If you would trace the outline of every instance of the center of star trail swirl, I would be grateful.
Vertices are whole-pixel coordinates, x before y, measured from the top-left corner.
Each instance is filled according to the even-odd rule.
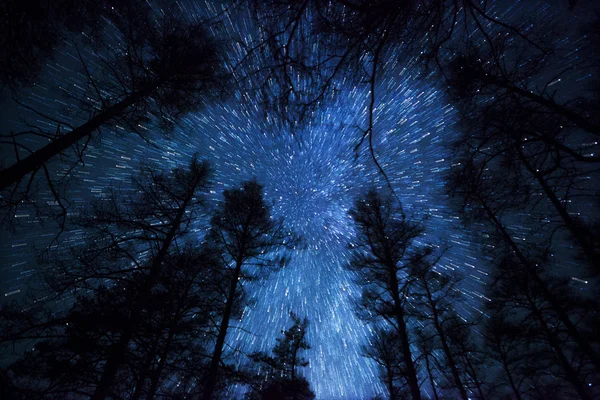
[[[135,136],[107,131],[86,156],[86,166],[77,172],[81,184],[73,196],[75,206],[83,204],[91,198],[101,196],[111,184],[126,185],[129,177],[142,161],[166,169],[187,164],[194,153],[211,161],[215,171],[212,191],[214,200],[220,200],[224,189],[236,187],[241,181],[255,177],[265,186],[265,195],[276,216],[285,218],[287,225],[306,239],[304,248],[293,253],[290,266],[271,274],[266,281],[249,286],[251,296],[257,301],[245,310],[241,321],[235,321],[242,329],[232,329],[228,337],[230,344],[246,352],[271,350],[282,329],[287,328],[289,310],[311,320],[308,339],[313,348],[306,353],[311,364],[303,371],[319,399],[363,399],[383,392],[376,366],[361,355],[361,347],[369,336],[369,328],[354,315],[353,302],[361,294],[345,267],[348,257],[347,247],[353,236],[353,226],[348,214],[356,196],[372,187],[386,186],[364,146],[356,156],[353,149],[359,139],[366,116],[367,89],[361,86],[344,88],[332,103],[320,110],[304,128],[293,133],[266,120],[254,99],[248,95],[210,106],[183,119],[174,133],[169,137],[155,136],[156,149]],[[455,133],[455,113],[433,80],[417,75],[417,68],[409,61],[404,65],[392,66],[377,88],[374,143],[378,160],[385,169],[408,214],[421,218],[426,215],[427,235],[422,242],[435,243],[442,241],[450,247],[439,267],[444,270],[466,272],[462,290],[472,300],[470,306],[461,311],[475,314],[480,301],[485,271],[480,270],[471,236],[461,229],[459,222],[450,212],[443,192],[443,173],[449,166],[446,144]],[[12,253],[17,267],[29,270],[17,261],[29,250],[27,244],[43,240],[33,229],[25,238],[15,243]],[[17,288],[23,281],[20,277],[10,284]],[[68,235],[63,244],[70,245]]]
[[[268,280],[251,287],[256,304],[246,309],[239,324],[242,329],[232,331],[228,339],[245,351],[270,350],[280,332],[287,327],[289,310],[311,319],[308,339],[313,348],[306,353],[311,363],[304,371],[319,399],[361,399],[383,392],[374,364],[362,356],[361,346],[369,336],[369,328],[354,316],[353,301],[360,296],[360,291],[344,267],[348,257],[347,248],[353,237],[353,225],[347,213],[357,195],[372,187],[382,187],[386,184],[364,147],[356,158],[353,149],[362,132],[357,128],[365,119],[367,90],[347,88],[332,105],[321,110],[305,128],[295,133],[268,124],[250,98],[213,107],[186,118],[174,141],[164,142],[171,149],[160,156],[171,163],[185,162],[195,151],[211,160],[216,172],[215,198],[219,199],[221,190],[238,185],[240,181],[256,176],[265,187],[265,194],[276,216],[284,217],[288,226],[305,238],[305,247],[293,253],[290,265],[270,276]],[[375,145],[378,158],[384,167],[408,214],[418,216],[429,215],[424,224],[429,228],[424,242],[432,243],[443,242],[451,248],[440,265],[440,269],[469,271],[464,290],[474,299],[473,306],[477,307],[485,272],[477,269],[474,252],[468,249],[471,239],[460,229],[458,220],[451,217],[443,193],[442,173],[448,168],[446,142],[454,133],[455,113],[431,80],[412,75],[403,67],[402,79],[383,80],[378,90],[379,107],[376,111]]]

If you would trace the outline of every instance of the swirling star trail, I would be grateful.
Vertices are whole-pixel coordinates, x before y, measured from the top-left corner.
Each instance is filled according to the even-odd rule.
[[[92,145],[85,158],[86,164],[75,172],[78,186],[70,191],[73,206],[79,206],[104,194],[109,185],[125,184],[142,161],[166,169],[188,162],[195,153],[211,162],[214,168],[212,191],[215,200],[219,200],[224,189],[234,187],[244,180],[255,177],[264,185],[267,199],[273,206],[275,216],[284,217],[287,224],[304,238],[304,246],[293,252],[291,264],[261,282],[247,284],[255,303],[247,306],[240,321],[235,322],[241,329],[231,331],[229,341],[244,351],[269,350],[279,333],[289,325],[289,310],[311,320],[308,340],[313,348],[306,353],[311,365],[303,371],[319,399],[363,399],[385,391],[379,380],[376,366],[361,354],[361,346],[367,339],[370,329],[354,315],[353,302],[361,294],[345,266],[348,259],[348,246],[353,237],[353,228],[348,211],[357,195],[372,187],[384,187],[386,183],[363,146],[356,155],[353,149],[360,137],[367,114],[368,85],[346,86],[302,128],[292,133],[285,127],[266,119],[253,94],[238,94],[224,102],[207,103],[205,108],[184,118],[169,137],[153,135],[154,148],[138,137],[106,130]],[[408,215],[424,219],[426,234],[422,241],[449,247],[438,267],[442,271],[460,271],[464,276],[461,289],[468,301],[460,312],[476,316],[480,311],[488,271],[478,251],[476,234],[466,231],[450,209],[444,190],[444,174],[450,167],[450,151],[447,145],[457,134],[457,113],[433,75],[424,75],[416,59],[406,59],[401,53],[389,55],[377,84],[374,135],[374,148],[379,162],[386,172]],[[25,278],[34,273],[36,264],[30,254],[32,247],[41,248],[52,238],[52,233],[39,229],[34,215],[25,210],[18,217],[26,228],[25,233],[2,241],[3,291],[5,297],[15,296],[25,288]],[[54,85],[38,85],[29,91],[25,103],[53,111],[66,106],[53,86],[74,92],[84,85],[84,76],[78,74],[73,47],[66,47],[46,68],[44,74]],[[226,18],[225,30],[230,36],[244,37],[250,24]],[[182,6],[191,14],[208,12],[215,6],[191,2]],[[17,116],[3,118],[5,127],[22,123]],[[505,12],[522,15],[524,11],[519,5]],[[75,232],[68,232],[60,239],[64,246]]]

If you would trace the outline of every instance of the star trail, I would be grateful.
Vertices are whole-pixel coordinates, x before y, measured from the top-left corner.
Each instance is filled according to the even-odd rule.
[[[276,217],[283,217],[287,226],[303,238],[302,245],[292,252],[291,263],[265,280],[243,284],[253,301],[245,307],[241,318],[227,336],[231,345],[239,350],[232,356],[243,364],[245,353],[270,350],[280,332],[288,327],[289,311],[311,320],[307,338],[312,348],[305,353],[310,363],[303,371],[318,399],[368,399],[386,391],[374,362],[364,357],[361,349],[372,333],[370,326],[357,318],[353,305],[362,293],[348,269],[349,245],[355,239],[354,225],[348,213],[356,197],[373,187],[381,189],[389,185],[374,163],[366,144],[355,151],[367,118],[370,89],[366,83],[338,82],[336,94],[326,98],[305,124],[293,129],[263,112],[258,93],[234,89],[232,96],[222,101],[209,98],[200,110],[184,115],[169,135],[154,132],[153,121],[139,128],[148,134],[149,144],[123,126],[103,130],[101,135],[91,141],[83,159],[85,165],[75,168],[67,191],[70,207],[69,216],[76,216],[78,209],[94,199],[103,198],[110,186],[128,186],[130,177],[143,163],[165,169],[187,164],[194,154],[211,163],[214,170],[210,192],[214,204],[222,200],[222,191],[236,187],[244,180],[255,178],[263,185],[266,199]],[[454,306],[465,318],[477,318],[485,314],[486,286],[490,283],[489,256],[481,247],[486,231],[465,227],[453,209],[444,181],[453,164],[451,144],[460,132],[459,114],[435,71],[426,71],[420,58],[408,56],[400,47],[386,55],[375,89],[373,149],[407,215],[423,222],[426,233],[417,242],[448,248],[435,269],[441,274],[462,275],[460,290],[466,302]],[[17,232],[2,232],[2,291],[4,299],[20,298],[28,293],[27,279],[37,272],[35,252],[48,246],[55,237],[56,227],[47,217],[39,216],[27,205],[14,216]],[[44,65],[40,82],[24,92],[20,99],[28,107],[78,123],[86,116],[77,112],[79,101],[87,96],[86,78],[78,69],[77,47],[66,40],[53,60]],[[219,14],[222,22],[214,32],[225,45],[241,38],[249,44],[257,36],[255,22],[241,13],[221,14],[217,3],[189,1],[177,4],[193,19]],[[491,14],[509,21],[524,20],[533,9],[542,27],[550,26],[562,17],[559,9],[542,2],[496,2]],[[53,125],[45,119],[4,98],[1,131],[23,128],[25,119],[33,123]],[[557,88],[568,84],[575,91],[590,84],[596,77],[574,71],[552,83]],[[67,229],[51,246],[69,246],[78,243],[81,231]],[[574,267],[570,276],[575,287],[585,290],[589,279]],[[234,60],[243,56],[242,46],[228,46],[227,53]],[[564,45],[576,45],[584,39],[571,32]],[[69,168],[53,160],[53,173],[59,174]],[[562,62],[562,67],[578,63],[575,53]],[[195,233],[201,241],[207,228],[201,224]],[[84,55],[94,69],[94,55],[84,49]],[[42,191],[40,200],[52,204],[51,195]],[[513,230],[528,235],[527,228],[516,223]],[[597,142],[590,146],[589,153],[597,153]],[[432,399],[430,389],[424,386],[423,391]],[[5,160],[13,159],[9,149]],[[231,392],[243,393],[239,387]]]

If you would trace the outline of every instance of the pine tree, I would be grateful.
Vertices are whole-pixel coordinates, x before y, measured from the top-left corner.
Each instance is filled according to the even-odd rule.
[[[290,313],[293,324],[287,331],[282,331],[283,337],[277,339],[277,343],[272,351],[272,356],[262,352],[254,353],[249,356],[254,362],[264,366],[268,372],[266,382],[261,380],[260,387],[250,398],[292,400],[309,400],[315,397],[309,387],[305,378],[298,374],[298,368],[309,366],[308,360],[300,356],[300,352],[309,350],[310,346],[306,339],[307,330],[309,322],[307,318],[301,319],[291,311]]]
[[[223,258],[223,266],[228,286],[225,297],[225,307],[221,319],[210,365],[205,377],[203,399],[211,400],[217,388],[222,382],[222,378],[219,374],[223,360],[223,352],[235,305],[239,303],[239,298],[244,280],[260,278],[265,272],[284,265],[287,259],[280,252],[292,244],[292,239],[283,227],[283,221],[272,218],[270,210],[263,197],[262,186],[255,181],[243,182],[241,188],[224,191],[224,201],[215,212],[211,222],[210,232],[206,238],[208,245]]]
[[[360,308],[366,312],[361,315],[376,322],[383,320],[390,324],[397,333],[400,344],[404,374],[413,400],[421,400],[420,387],[415,360],[411,348],[411,337],[408,326],[408,316],[406,308],[406,294],[409,282],[406,278],[410,264],[409,256],[415,239],[423,233],[423,229],[418,223],[408,220],[402,211],[401,205],[394,202],[392,196],[384,197],[373,190],[355,201],[355,206],[350,212],[357,229],[357,237],[351,245],[352,257],[348,268],[357,273],[357,283],[364,288]]]

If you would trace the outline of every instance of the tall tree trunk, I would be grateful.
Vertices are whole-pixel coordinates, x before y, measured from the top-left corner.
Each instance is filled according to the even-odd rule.
[[[563,352],[562,347],[558,338],[548,325],[541,312],[533,300],[528,295],[528,303],[548,340],[558,360],[561,367],[565,372],[567,376],[567,380],[571,383],[582,400],[592,400],[591,396],[586,389],[577,373],[569,362],[567,357]]]
[[[148,392],[147,399],[151,400],[155,399],[162,372],[166,365],[166,361],[170,351],[176,331],[177,324],[182,320],[184,311],[184,304],[193,284],[193,280],[191,277],[185,289],[181,294],[178,302],[177,311],[171,320],[166,341],[162,349],[158,354],[159,362],[157,366],[150,376],[150,385]]]
[[[194,197],[196,187],[194,184],[186,195],[183,202],[177,212],[176,217],[172,225],[164,239],[161,247],[152,262],[149,275],[141,289],[140,293],[133,306],[129,321],[124,328],[120,338],[107,360],[99,383],[90,399],[93,400],[103,400],[108,396],[115,379],[118,369],[124,362],[126,358],[127,349],[133,337],[134,330],[139,324],[143,308],[151,294],[154,285],[160,273],[163,262],[168,254],[169,249],[183,220],[187,208]]]
[[[118,103],[107,108],[92,118],[87,122],[68,133],[52,141],[48,144],[7,168],[0,171],[0,190],[3,190],[10,186],[19,182],[28,174],[37,172],[46,163],[51,159],[83,139],[90,136],[93,132],[112,119],[119,116],[129,107],[139,102],[151,94],[156,87],[158,83],[152,83],[147,85],[142,89],[131,94]]]
[[[386,378],[389,394],[389,399],[392,400],[396,400],[396,399],[394,387],[393,381],[394,383],[393,372],[393,366],[392,366],[388,364],[386,370]]]
[[[501,346],[500,339],[495,339],[497,347],[498,353],[501,359],[503,369],[509,381],[509,384],[515,396],[516,400],[523,400],[520,392],[518,389],[510,371],[508,359],[508,355],[503,351]]]
[[[431,309],[435,329],[439,337],[442,344],[443,351],[451,371],[456,386],[459,391],[460,395],[463,400],[468,400],[468,396],[461,380],[457,366],[449,346],[448,340],[439,320],[439,315],[438,310],[428,286],[428,282],[423,277],[423,287],[425,288],[427,296],[427,300]]]
[[[468,396],[464,386],[460,378],[460,375],[455,361],[451,351],[449,347],[447,338],[439,323],[437,315],[435,315],[435,320],[434,322],[436,331],[437,331],[441,341],[443,350],[445,356],[451,371],[456,386],[459,391],[460,395],[463,400],[468,400]]]
[[[465,352],[464,357],[465,361],[467,365],[468,370],[470,370],[470,374],[473,382],[474,383],[478,393],[479,397],[480,400],[485,400],[486,398],[483,391],[482,384],[477,375],[476,370],[472,364],[471,360],[468,354],[466,353]]]
[[[140,368],[139,376],[136,383],[134,392],[131,396],[130,400],[138,400],[141,398],[145,383],[149,373],[150,366],[155,357],[157,345],[153,344],[144,361]]]
[[[544,298],[550,305],[553,310],[557,314],[558,318],[564,325],[569,335],[575,342],[583,353],[588,356],[597,369],[600,370],[600,358],[597,353],[579,331],[570,319],[567,313],[548,288],[546,284],[538,274],[536,270],[514,242],[502,224],[487,204],[484,199],[478,198],[479,202],[482,206],[492,221],[496,228],[521,262],[526,268],[530,276],[541,291]]]
[[[574,219],[570,216],[568,212],[549,185],[544,176],[533,167],[526,158],[520,149],[518,149],[519,158],[525,167],[535,178],[552,204],[577,243],[582,250],[591,266],[595,268],[597,273],[600,271],[600,267],[598,259],[599,255],[594,250],[593,244],[589,240],[593,237],[591,232],[587,231],[578,225]]]
[[[434,398],[435,400],[439,400],[439,398],[435,385],[435,381],[434,381],[432,372],[429,360],[429,355],[425,355],[425,358],[426,368],[430,383],[433,392]]]
[[[216,388],[216,381],[218,377],[218,371],[227,332],[232,312],[238,281],[241,274],[242,260],[237,259],[233,277],[230,283],[230,287],[222,320],[220,326],[218,335],[210,365],[205,381],[204,393],[202,399],[205,400],[211,400]]]
[[[418,379],[415,366],[412,357],[408,335],[408,330],[404,318],[404,310],[400,300],[398,279],[395,272],[396,270],[395,265],[389,265],[390,279],[390,284],[394,303],[396,322],[398,326],[398,331],[401,343],[404,361],[406,365],[407,379],[413,400],[420,400],[421,396]]]

